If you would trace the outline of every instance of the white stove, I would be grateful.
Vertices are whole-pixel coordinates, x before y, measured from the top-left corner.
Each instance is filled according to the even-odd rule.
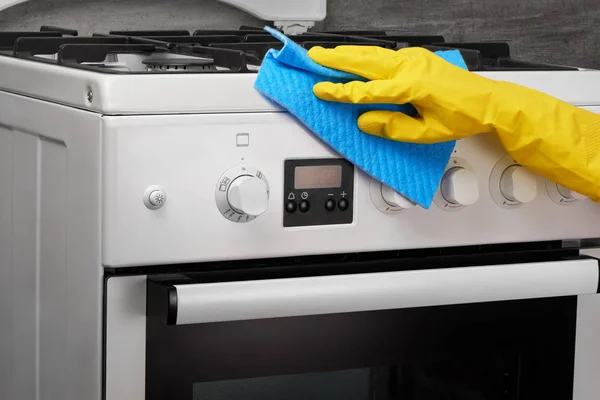
[[[314,361],[276,362],[280,350],[254,346],[268,361],[252,363],[235,355],[251,351],[227,333],[231,327],[271,332],[274,342],[290,340],[268,322],[299,323],[291,330],[306,331],[305,318],[343,318],[356,314],[388,321],[378,312],[423,309],[426,314],[447,306],[449,315],[472,315],[473,321],[496,311],[503,323],[559,321],[573,330],[556,333],[557,358],[573,368],[547,375],[562,382],[575,400],[598,399],[600,384],[594,375],[600,366],[600,348],[594,338],[600,334],[597,261],[591,256],[600,232],[600,205],[523,169],[509,157],[492,134],[459,140],[431,209],[418,208],[338,156],[292,117],[254,91],[253,84],[266,50],[282,45],[261,29],[138,32],[118,31],[83,37],[70,30],[44,26],[39,32],[0,33],[0,292],[0,399],[230,399],[209,382],[362,367],[397,351],[394,346],[353,359],[333,354],[340,362]],[[356,43],[389,47],[459,48],[471,70],[488,78],[510,81],[540,90],[577,106],[600,113],[600,71],[512,60],[506,43],[448,43],[440,36],[409,36],[389,31],[303,32],[324,15],[324,2],[313,1],[306,14],[262,14],[251,7],[274,3],[227,1],[247,8],[257,16],[270,19],[305,47]],[[235,354],[194,347],[189,332],[237,349]],[[526,383],[520,398],[537,389],[535,373],[525,374]],[[522,332],[503,332],[517,343],[537,329],[533,325]],[[524,319],[511,320],[505,310],[518,304]],[[320,348],[313,338],[298,337],[296,343]],[[364,333],[363,340],[372,340],[377,332]],[[547,320],[547,314],[556,309],[564,310]],[[216,368],[199,365],[204,357]],[[266,325],[240,325],[244,320]],[[351,320],[354,328],[365,322]]]

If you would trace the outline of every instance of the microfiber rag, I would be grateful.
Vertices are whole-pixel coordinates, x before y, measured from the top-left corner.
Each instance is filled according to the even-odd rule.
[[[312,89],[316,83],[324,81],[339,83],[345,83],[355,80],[365,81],[365,78],[325,67],[312,61],[306,50],[278,31],[266,26],[267,31],[284,44],[282,50],[270,49],[264,57],[255,82],[255,89],[271,100],[287,110],[338,153],[366,173],[392,188],[411,201],[425,208],[429,208],[455,145],[455,141],[432,144],[420,144],[404,143],[366,134],[359,129],[357,123],[358,117],[366,111],[379,110],[399,111],[413,116],[417,113],[411,105],[375,104],[351,104],[323,101],[314,95]],[[460,67],[468,69],[458,49],[436,52],[439,56]]]

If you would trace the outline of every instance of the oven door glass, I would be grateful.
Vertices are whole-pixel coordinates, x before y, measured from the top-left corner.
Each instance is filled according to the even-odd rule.
[[[262,271],[257,277],[245,272],[234,281],[225,276],[197,275],[153,277],[148,279],[146,337],[146,399],[201,400],[273,399],[282,400],[435,400],[572,399],[577,293],[590,291],[597,284],[598,262],[568,261],[524,264],[511,281],[512,265],[482,267],[491,270],[467,269],[429,269],[418,280],[411,271],[393,272],[300,277]],[[460,290],[454,290],[455,279],[466,279]],[[556,292],[559,287],[569,287],[566,293]],[[370,282],[379,276],[384,280]]]

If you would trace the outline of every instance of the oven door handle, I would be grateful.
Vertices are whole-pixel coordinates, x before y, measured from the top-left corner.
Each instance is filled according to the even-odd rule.
[[[597,293],[599,281],[599,265],[597,259],[575,259],[577,260],[500,265],[372,273],[211,283],[177,284],[167,286],[167,323],[177,325],[339,313],[486,302],[577,295]]]

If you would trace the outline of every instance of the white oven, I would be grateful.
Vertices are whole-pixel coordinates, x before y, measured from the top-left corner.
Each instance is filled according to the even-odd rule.
[[[600,206],[539,176],[524,181],[504,171],[521,167],[505,154],[494,135],[481,135],[459,141],[447,167],[468,169],[471,205],[448,202],[449,194],[439,191],[430,209],[416,207],[333,152],[287,113],[262,98],[253,88],[255,73],[240,66],[273,45],[254,31],[219,31],[216,46],[202,46],[202,60],[172,56],[178,49],[190,56],[189,42],[205,43],[207,32],[115,32],[109,36],[74,37],[70,31],[53,28],[13,41],[11,54],[0,55],[0,353],[0,399],[120,400],[349,399],[353,400],[516,399],[597,400],[600,395],[600,308],[598,259]],[[492,67],[482,64],[476,73],[527,85],[600,113],[600,72],[502,59]],[[511,185],[526,185],[534,197],[510,202],[501,190],[501,179],[513,179]],[[384,46],[402,38],[369,33]],[[438,46],[439,36],[418,39]]]

